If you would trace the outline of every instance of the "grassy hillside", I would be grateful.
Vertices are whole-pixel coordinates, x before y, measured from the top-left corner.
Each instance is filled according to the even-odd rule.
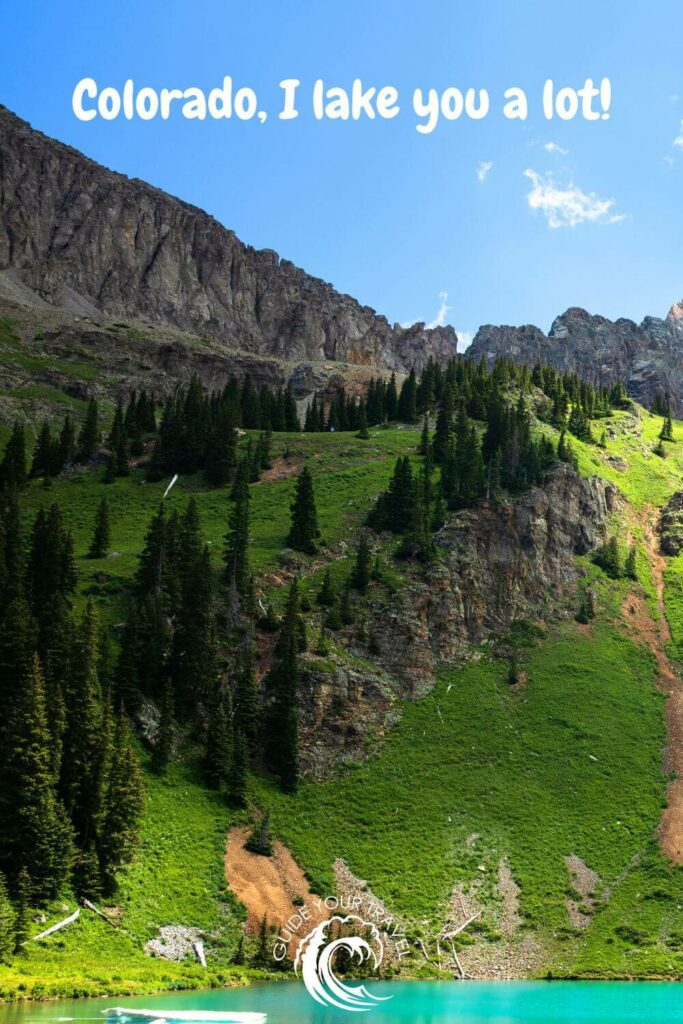
[[[489,646],[459,671],[442,671],[433,694],[403,709],[403,715],[378,754],[333,782],[304,784],[296,797],[284,797],[263,777],[249,781],[252,806],[271,809],[275,831],[288,843],[321,892],[333,890],[332,862],[340,856],[416,932],[428,936],[441,926],[453,885],[478,879],[494,911],[501,901],[494,887],[499,860],[506,858],[518,887],[523,929],[541,934],[546,950],[544,969],[560,975],[683,975],[683,875],[662,860],[654,836],[665,797],[663,697],[656,687],[656,665],[651,652],[624,632],[619,608],[631,584],[611,581],[586,560],[586,569],[600,594],[599,615],[587,628],[572,622],[520,632],[517,639],[526,680],[513,690],[506,684],[506,666]],[[147,774],[148,799],[142,843],[118,897],[125,935],[91,915],[0,970],[0,997],[125,992],[239,981],[249,972],[229,965],[244,914],[228,893],[221,874],[225,832],[238,818],[201,785],[192,756],[162,780]],[[375,430],[367,442],[348,434],[276,435],[272,477],[252,486],[251,563],[277,595],[279,556],[287,530],[296,468],[306,461],[314,474],[321,529],[341,575],[347,568],[346,551],[376,494],[387,485],[397,454],[414,453],[418,435],[411,429]],[[106,622],[121,622],[121,599],[149,523],[167,484],[148,484],[139,470],[107,487],[98,468],[55,481],[49,489],[31,482],[23,502],[28,511],[58,501],[75,538],[80,576],[79,601],[93,595]],[[683,481],[683,423],[665,461],[651,453],[662,420],[638,410],[609,417],[607,449],[575,443],[582,473],[598,473],[615,483],[626,500],[614,521],[624,548],[629,535],[642,542],[641,509],[662,504]],[[213,936],[211,969],[148,959],[140,949],[164,924],[191,924]],[[230,504],[227,490],[209,490],[199,478],[183,478],[165,499],[170,507],[182,507],[190,493],[197,497],[204,532],[218,565]],[[564,858],[574,853],[601,877],[592,920],[584,932],[571,927],[564,903],[572,888]],[[683,560],[672,560],[667,569],[666,607],[676,653],[683,650]],[[105,492],[111,508],[113,556],[95,562],[85,559],[98,503]],[[655,587],[644,546],[639,549],[639,591],[657,615]],[[479,934],[496,938],[495,913],[486,913]],[[321,572],[321,561],[302,560],[304,572]],[[65,915],[60,906],[50,907],[49,924]],[[396,565],[394,584],[401,585],[401,567]]]

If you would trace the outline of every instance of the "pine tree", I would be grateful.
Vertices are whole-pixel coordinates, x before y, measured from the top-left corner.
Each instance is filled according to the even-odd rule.
[[[672,418],[669,410],[667,410],[659,435],[660,440],[673,441],[674,439]]]
[[[98,770],[102,721],[101,694],[97,672],[99,649],[98,623],[93,604],[89,602],[82,620],[77,641],[73,669],[68,685],[67,722],[64,738],[60,791],[66,808],[71,818],[79,844],[84,849],[96,841],[103,796],[101,787],[102,779]]]
[[[160,775],[165,774],[172,757],[175,743],[176,725],[175,727],[173,693],[171,684],[167,681],[164,691],[160,712],[159,726],[151,762],[153,770]]]
[[[351,625],[355,620],[355,614],[351,599],[350,587],[347,583],[343,590],[339,606],[339,617],[343,625]]]
[[[352,583],[355,589],[361,593],[365,593],[368,587],[370,579],[370,574],[371,552],[368,537],[366,532],[362,531],[360,537],[356,555],[355,563],[352,575]]]
[[[29,911],[31,900],[31,881],[27,871],[22,867],[17,878],[15,889],[16,893],[15,907],[16,915],[14,930],[14,953],[18,955],[29,936]]]
[[[250,496],[246,474],[243,468],[236,478],[234,498],[234,505],[230,513],[228,530],[225,540],[225,578],[229,587],[233,587],[243,601],[250,594],[251,588],[248,553],[249,531],[249,512]]]
[[[335,603],[336,597],[329,567],[325,572],[321,586],[316,599],[318,604],[324,607],[330,607]]]
[[[9,730],[9,740],[12,757],[4,766],[2,791],[0,795],[0,820],[12,822],[12,828],[0,834],[0,867],[16,871],[18,865],[24,865],[30,875],[33,895],[39,901],[52,898],[59,893],[69,875],[73,859],[73,837],[65,814],[55,795],[51,759],[51,739],[48,726],[43,680],[38,660],[35,655],[14,702]]]
[[[0,871],[0,963],[9,963],[11,957],[15,950],[15,925],[16,917],[14,908],[10,900],[4,875]]]
[[[78,459],[82,462],[87,462],[92,456],[96,450],[100,441],[99,418],[97,401],[93,398],[89,401],[88,406],[78,439]]]
[[[320,533],[318,528],[316,507],[312,475],[305,465],[297,480],[295,498],[291,508],[291,526],[286,542],[288,547],[310,554],[315,554],[318,548]]]
[[[215,681],[209,707],[209,720],[206,738],[206,746],[204,760],[204,776],[208,785],[218,790],[228,778],[233,756],[233,716],[230,692],[220,681]]]
[[[95,521],[95,525],[92,540],[88,552],[88,558],[93,559],[97,559],[104,558],[108,553],[110,542],[110,534],[109,507],[106,498],[102,498],[97,510]]]
[[[37,477],[42,476],[49,477],[52,475],[53,467],[53,445],[52,436],[49,423],[47,421],[42,424],[34,450],[31,468],[31,477]]]
[[[12,432],[5,448],[3,458],[0,464],[0,485],[16,488],[18,490],[25,486],[27,479],[26,449],[24,427],[20,424],[15,422]]]
[[[139,762],[133,750],[128,723],[124,715],[119,714],[114,739],[112,763],[106,802],[106,809],[101,833],[105,839],[101,846],[100,853],[105,891],[109,894],[114,893],[116,886],[116,870],[131,860],[136,845],[140,821],[143,813],[145,798]]]
[[[298,585],[295,579],[290,587],[285,616],[275,653],[274,662],[265,681],[270,700],[265,721],[265,750],[268,766],[279,778],[283,792],[295,792],[298,784],[298,706],[299,684],[298,649]]]
[[[252,831],[245,845],[245,849],[251,852],[264,856],[271,856],[273,852],[273,848],[270,827],[270,813],[266,812]]]
[[[622,572],[621,567],[621,559],[617,540],[614,535],[606,543],[596,550],[593,556],[594,563],[598,565],[610,576],[615,579],[621,576]]]
[[[629,549],[624,568],[624,575],[628,578],[634,581],[638,579],[637,570],[637,554],[635,545],[631,545]]]
[[[259,698],[256,683],[253,646],[250,644],[242,658],[239,666],[234,698],[234,708],[235,726],[245,737],[251,753],[255,753],[259,727]]]
[[[245,735],[236,724],[233,733],[232,754],[228,777],[228,801],[231,807],[244,808],[246,803],[247,754],[247,743]]]
[[[430,441],[430,436],[429,417],[425,414],[423,421],[420,443],[419,443],[417,451],[419,455],[425,456],[429,453],[431,448]]]
[[[368,440],[370,436],[368,428],[367,416],[365,403],[361,402],[358,415],[358,429],[357,436],[359,439]]]

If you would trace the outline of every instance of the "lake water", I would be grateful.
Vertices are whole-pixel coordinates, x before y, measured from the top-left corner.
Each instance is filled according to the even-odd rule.
[[[67,1017],[75,1021],[102,1020],[101,1011],[107,1007],[122,1006],[150,1008],[172,1021],[174,1010],[246,1010],[267,1012],[269,1024],[342,1024],[361,1019],[371,1024],[440,1024],[444,1022],[460,1024],[628,1024],[673,1024],[683,1021],[683,987],[680,983],[616,982],[414,982],[378,983],[367,986],[374,994],[394,997],[360,1016],[341,1010],[327,1009],[314,1002],[300,982],[279,982],[255,985],[246,989],[209,991],[129,998],[123,997],[8,1006],[0,1008],[0,1024],[48,1024]]]

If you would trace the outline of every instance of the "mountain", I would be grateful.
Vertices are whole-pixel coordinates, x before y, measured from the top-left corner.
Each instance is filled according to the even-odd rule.
[[[34,131],[30,125],[0,105],[0,297],[28,307],[58,307],[79,316],[139,319],[263,356],[292,360],[331,360],[405,372],[414,367],[419,372],[431,355],[443,362],[456,351],[457,337],[452,327],[391,326],[386,318],[281,258],[272,249],[258,250],[246,245],[208,214],[140,181],[111,172],[71,148]]]
[[[649,407],[659,392],[676,412],[683,408],[683,302],[672,306],[666,319],[648,316],[639,325],[625,317],[614,321],[573,306],[555,319],[547,336],[533,324],[520,327],[484,325],[480,327],[466,354],[475,360],[484,357],[489,364],[497,356],[508,356],[519,362],[533,363],[542,361],[597,382],[624,381],[630,396]]]

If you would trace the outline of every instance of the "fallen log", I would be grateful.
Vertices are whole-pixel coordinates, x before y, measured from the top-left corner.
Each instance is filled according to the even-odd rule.
[[[84,907],[90,910],[107,922],[111,926],[117,930],[120,926],[96,907],[87,899],[83,897],[82,902]]]
[[[43,939],[67,926],[77,920],[80,915],[80,909],[77,908],[75,912],[68,917],[28,940],[26,941],[37,941]]]
[[[463,924],[459,926],[454,930],[442,936],[445,939],[451,939],[461,932],[472,923],[481,916],[481,910],[466,920]]]

